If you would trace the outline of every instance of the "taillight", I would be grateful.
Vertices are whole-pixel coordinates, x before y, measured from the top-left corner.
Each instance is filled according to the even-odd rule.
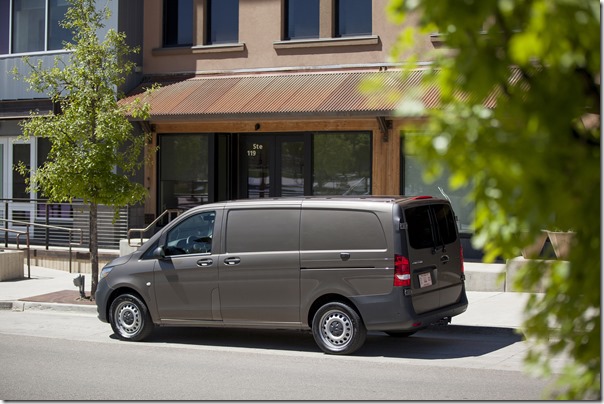
[[[463,274],[465,272],[464,263],[463,248],[460,244],[460,255],[461,273]]]
[[[407,287],[411,286],[411,282],[410,265],[408,258],[401,255],[395,255],[395,259],[394,284],[395,287]]]

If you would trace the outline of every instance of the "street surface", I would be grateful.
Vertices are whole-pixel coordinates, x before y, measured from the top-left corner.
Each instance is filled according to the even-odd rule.
[[[438,327],[420,332],[410,338],[393,338],[381,333],[370,333],[364,347],[353,356],[332,356],[321,353],[309,332],[179,328],[157,328],[148,342],[132,343],[117,340],[109,326],[90,314],[35,311],[16,312],[0,309],[0,360],[3,375],[0,379],[0,399],[5,400],[404,400],[538,400],[548,383],[523,373],[522,361],[528,345],[509,329],[469,327]]]

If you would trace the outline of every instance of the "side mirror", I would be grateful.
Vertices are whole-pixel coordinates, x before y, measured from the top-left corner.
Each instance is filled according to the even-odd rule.
[[[163,246],[159,246],[154,250],[153,255],[154,258],[162,260],[166,258],[165,251]]]

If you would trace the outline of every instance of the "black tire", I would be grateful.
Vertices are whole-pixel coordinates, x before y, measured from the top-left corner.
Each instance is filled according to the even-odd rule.
[[[384,331],[388,336],[398,338],[405,338],[415,334],[418,331]]]
[[[354,352],[360,348],[364,343],[366,338],[366,329],[360,317],[357,312],[346,304],[339,302],[332,302],[324,305],[318,309],[313,318],[312,325],[312,331],[315,341],[322,351],[329,354],[349,354]]]
[[[146,305],[136,296],[131,294],[124,294],[119,296],[112,302],[109,312],[109,321],[114,332],[120,339],[132,341],[141,341],[150,335],[154,327]]]

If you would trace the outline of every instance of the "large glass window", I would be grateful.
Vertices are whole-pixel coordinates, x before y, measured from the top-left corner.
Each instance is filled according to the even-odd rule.
[[[371,136],[370,132],[344,133],[319,133],[314,135],[313,140],[313,195],[371,195]]]
[[[410,154],[405,153],[402,157],[403,167],[403,172],[401,176],[404,182],[402,186],[402,193],[409,196],[420,195],[429,195],[442,198],[449,200],[454,210],[459,222],[459,227],[461,231],[471,231],[471,225],[474,208],[474,203],[467,200],[467,196],[470,192],[468,187],[461,188],[454,190],[449,186],[449,173],[446,169],[441,177],[430,183],[424,180],[423,174],[424,170],[424,164],[416,157]],[[407,133],[407,137],[420,135]]]
[[[9,50],[9,44],[10,22],[10,0],[0,0],[0,54],[8,54]]]
[[[63,49],[63,41],[69,41],[73,38],[70,31],[60,26],[59,22],[63,20],[69,7],[67,0],[12,0],[12,18],[10,18],[11,0],[0,0],[0,54],[13,53],[24,53]],[[8,33],[12,31],[12,42],[11,49],[8,48]]]
[[[209,154],[209,135],[170,134],[160,136],[160,172],[159,207],[161,212],[167,209],[187,209],[208,202]]]
[[[185,46],[191,46],[193,43],[193,0],[164,0],[163,40],[164,47]]]
[[[370,35],[372,32],[372,0],[336,0],[336,36],[340,37],[364,35]]]
[[[285,39],[298,39],[319,38],[319,18],[320,14],[319,9],[319,0],[287,0],[286,3],[286,14],[285,12],[286,22]]]
[[[239,0],[208,0],[207,5],[208,22],[207,25],[207,44],[215,44],[238,43],[239,13]]]
[[[12,53],[34,52],[44,50],[45,29],[45,0],[13,0],[12,41]]]
[[[69,7],[69,4],[67,0],[49,0],[49,16],[48,39],[48,50],[64,49],[63,42],[68,42],[72,39],[72,35],[69,29],[61,27],[59,23],[65,18],[65,15]]]

